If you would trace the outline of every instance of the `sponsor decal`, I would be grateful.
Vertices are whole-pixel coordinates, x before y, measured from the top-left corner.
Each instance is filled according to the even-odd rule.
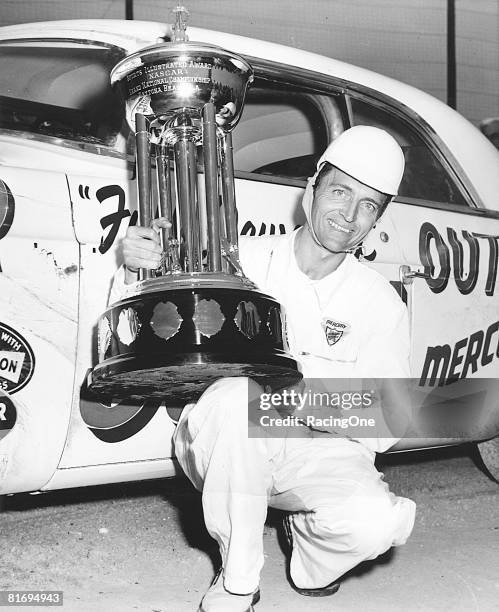
[[[447,385],[467,377],[472,373],[476,373],[479,367],[484,367],[499,358],[499,321],[495,321],[485,330],[478,330],[469,336],[458,341],[453,346],[446,344],[428,347],[420,380],[420,385],[439,386]]]
[[[343,336],[344,334],[348,332],[349,326],[348,324],[331,320],[332,319],[324,319],[322,323],[328,345],[331,346],[335,345]]]
[[[419,250],[421,263],[424,267],[424,272],[429,278],[425,279],[428,286],[433,293],[440,293],[445,290],[452,274],[456,286],[461,294],[466,295],[472,293],[476,288],[480,270],[480,262],[484,263],[488,255],[488,268],[484,291],[487,296],[493,296],[495,291],[497,277],[499,253],[499,235],[492,235],[461,230],[460,235],[453,228],[447,227],[447,235],[445,239],[431,223],[426,222],[420,227],[419,244]],[[480,249],[482,249],[483,255],[480,259]],[[435,268],[439,269],[436,275]]]
[[[0,239],[4,238],[10,230],[14,218],[15,206],[15,201],[11,191],[7,184],[4,181],[0,180]]]
[[[0,391],[0,440],[8,434],[12,429],[16,421],[17,415],[14,403],[9,396],[4,393],[5,392]]]
[[[25,339],[17,332],[6,324],[0,323],[0,391],[2,390],[12,394],[20,390],[28,384],[33,374],[35,365],[35,359],[33,351]]]

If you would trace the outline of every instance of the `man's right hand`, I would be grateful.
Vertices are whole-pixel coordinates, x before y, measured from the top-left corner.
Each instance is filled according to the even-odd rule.
[[[151,227],[133,226],[129,227],[122,241],[122,249],[125,267],[125,283],[128,284],[137,281],[139,268],[152,270],[158,268],[160,264],[162,252],[159,233],[160,228],[170,228],[171,224],[165,217],[161,217],[152,221]]]

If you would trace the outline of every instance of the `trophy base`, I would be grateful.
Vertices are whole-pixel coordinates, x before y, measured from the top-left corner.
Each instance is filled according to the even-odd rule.
[[[222,377],[248,377],[273,390],[292,385],[301,379],[296,362],[287,351],[283,331],[282,315],[279,304],[272,298],[259,292],[240,288],[204,286],[181,288],[175,287],[136,294],[112,305],[103,316],[99,324],[98,340],[100,361],[88,375],[87,386],[89,393],[107,401],[161,399],[170,405],[178,405],[196,401],[210,384]]]
[[[265,363],[247,363],[248,355],[233,356],[234,362],[226,361],[227,357],[204,353],[175,354],[175,363],[166,363],[158,364],[157,358],[152,364],[151,360],[143,357],[114,359],[102,367],[97,366],[90,374],[87,382],[90,393],[108,401],[115,401],[125,399],[144,401],[151,398],[162,399],[169,405],[183,405],[197,400],[210,385],[218,379],[226,377],[248,377],[265,387],[269,387],[274,390],[294,384],[301,378],[292,359],[284,356],[275,355],[271,356],[267,355]]]

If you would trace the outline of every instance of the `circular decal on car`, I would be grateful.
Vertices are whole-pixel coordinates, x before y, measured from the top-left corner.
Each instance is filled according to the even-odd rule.
[[[35,364],[35,359],[33,351],[25,339],[17,332],[6,324],[0,323],[0,389],[12,394],[18,391],[27,385],[33,375]]]
[[[13,402],[8,395],[0,391],[0,440],[8,434],[12,429],[16,421],[17,415],[14,403]]]
[[[0,180],[0,239],[5,237],[10,229],[14,218],[15,204],[14,198],[11,191],[8,186],[4,181]]]

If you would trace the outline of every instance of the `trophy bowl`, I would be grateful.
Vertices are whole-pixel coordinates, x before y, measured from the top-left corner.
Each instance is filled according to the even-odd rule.
[[[147,47],[121,60],[111,71],[111,84],[117,87],[126,103],[126,115],[129,124],[135,132],[135,113],[140,112],[147,116],[151,115],[168,118],[178,113],[179,109],[188,116],[194,119],[200,119],[202,109],[206,103],[214,103],[217,122],[228,130],[233,129],[239,120],[243,107],[246,90],[253,77],[252,68],[243,58],[218,47],[201,43],[179,42],[175,43],[162,43]]]

